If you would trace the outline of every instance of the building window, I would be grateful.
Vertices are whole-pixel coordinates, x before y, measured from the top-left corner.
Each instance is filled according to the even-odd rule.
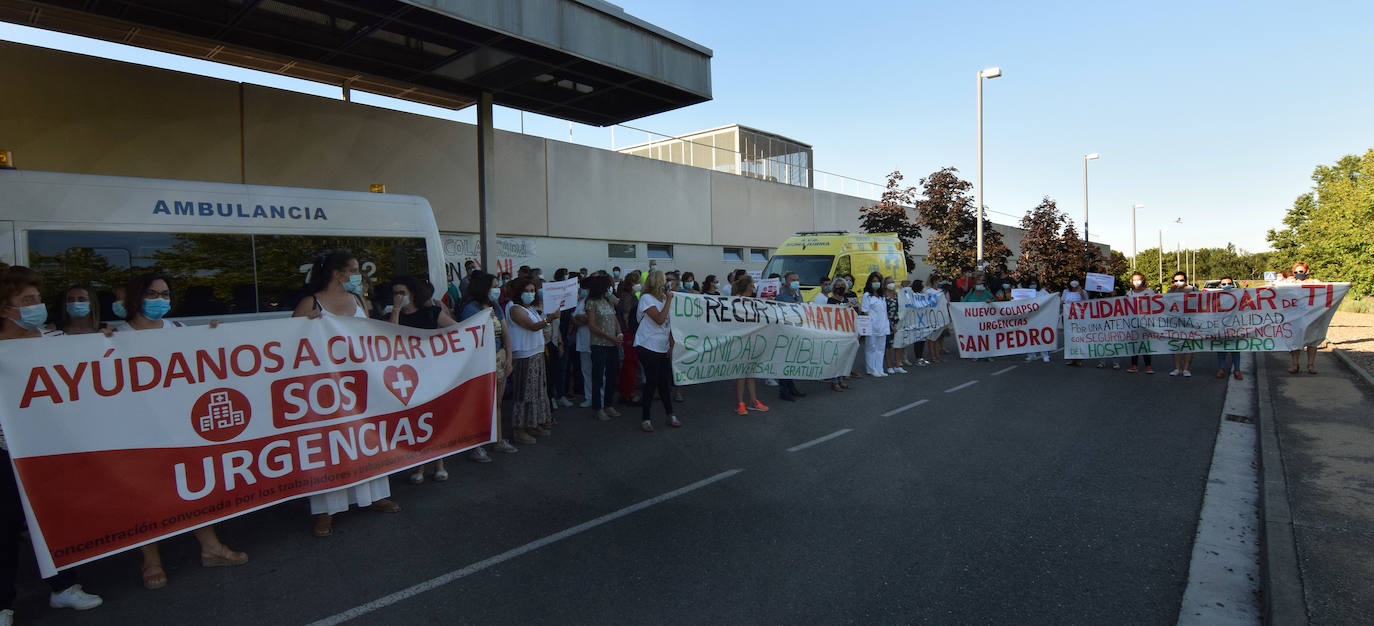
[[[669,260],[673,259],[673,246],[660,244],[647,244],[647,257],[650,259],[660,260],[658,259]]]
[[[637,258],[636,244],[612,243],[608,244],[608,257],[615,259],[633,259]]]
[[[743,252],[742,248],[727,248],[723,248],[723,260],[727,262],[743,262]]]
[[[750,262],[767,262],[769,257],[767,249],[762,249],[754,248],[750,250]]]

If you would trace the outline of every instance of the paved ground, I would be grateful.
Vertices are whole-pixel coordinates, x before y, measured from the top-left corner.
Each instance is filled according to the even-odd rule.
[[[1345,350],[1349,357],[1368,371],[1374,372],[1374,314],[1362,313],[1336,312],[1328,331],[1328,346]]]
[[[47,624],[306,623],[335,615],[708,478],[714,482],[474,571],[370,613],[353,623],[730,623],[829,622],[930,623],[1172,623],[1177,619],[1226,385],[1205,375],[1189,379],[1002,359],[992,363],[951,362],[898,377],[856,381],[854,391],[836,395],[817,383],[802,383],[812,396],[790,405],[764,395],[775,411],[741,417],[728,412],[732,383],[691,388],[679,414],[687,426],[644,435],[632,413],[606,424],[591,420],[587,410],[562,410],[554,436],[483,466],[459,460],[449,483],[413,486],[394,476],[393,495],[406,509],[397,515],[353,511],[337,518],[334,538],[310,537],[305,503],[289,503],[219,525],[226,543],[252,554],[252,564],[232,570],[199,568],[194,539],[181,537],[163,542],[171,585],[153,593],[139,587],[135,554],[117,555],[77,570],[88,587],[106,597],[106,606],[84,614],[46,609],[33,579],[19,607],[21,620]],[[844,429],[852,431],[793,453],[791,448]],[[881,414],[922,400],[928,402],[884,418]],[[973,380],[978,382],[952,394],[943,391]]]
[[[1317,356],[1318,376],[1287,374],[1288,354],[1269,355],[1268,373],[1292,519],[1292,525],[1308,616],[1312,624],[1374,624],[1374,593],[1370,593],[1370,581],[1374,579],[1374,409],[1374,392],[1325,350]]]

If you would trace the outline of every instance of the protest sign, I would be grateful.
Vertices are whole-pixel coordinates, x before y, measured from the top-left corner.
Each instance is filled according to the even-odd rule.
[[[1011,291],[1011,297],[1015,300],[1032,299],[1038,296],[1038,292],[1036,289],[1022,288],[1013,288]]]
[[[858,336],[885,336],[889,333],[885,332],[890,321],[885,317],[879,317],[871,315],[865,315],[861,314],[856,316],[856,328]]]
[[[1098,273],[1093,273],[1089,272],[1086,276],[1085,288],[1087,291],[1111,293],[1115,288],[1115,277],[1111,275]]]
[[[965,358],[978,358],[1056,350],[1059,337],[1058,331],[1060,300],[1059,294],[1047,294],[1030,299],[1006,302],[964,303],[950,303],[949,308],[961,356]]]
[[[1265,271],[1263,274],[1263,280],[1271,282],[1277,280],[1277,271]]]
[[[762,280],[762,270],[747,270],[746,272],[756,283]]]
[[[897,330],[893,337],[892,348],[903,348],[916,342],[930,339],[938,335],[950,322],[948,303],[943,292],[929,293],[917,293],[910,289],[899,290],[900,307],[900,316]]]
[[[351,317],[297,318],[234,323],[217,328],[199,327],[0,341],[0,419],[13,461],[40,571],[43,575],[287,500],[348,487],[495,440],[495,343],[488,310],[446,329],[422,330]]]
[[[1063,315],[1066,341],[1066,358],[1092,358],[1155,354],[1224,351],[1290,351],[1321,341],[1340,302],[1350,287],[1350,283],[1310,283],[1236,290],[1198,291],[1134,297],[1128,296],[1065,304]]]
[[[781,279],[764,279],[756,281],[757,290],[757,297],[764,299],[772,299],[776,297],[780,291],[781,285]]]
[[[576,308],[578,300],[578,279],[569,279],[563,281],[543,283],[543,314],[548,315]]]
[[[672,356],[672,370],[675,383],[681,385],[746,377],[758,377],[815,380],[835,377],[847,373],[858,351],[856,313],[849,307],[804,303],[789,303],[751,298],[675,293],[670,306],[670,325],[675,344]]]

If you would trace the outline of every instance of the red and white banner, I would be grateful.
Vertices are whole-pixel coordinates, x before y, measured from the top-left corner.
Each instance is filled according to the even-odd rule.
[[[1202,352],[1287,351],[1321,343],[1340,302],[1350,287],[1350,283],[1308,283],[1236,290],[1200,291],[1134,297],[1130,296],[1066,303],[1063,314],[1066,339],[1065,358],[1092,358]]]
[[[487,312],[445,329],[422,330],[357,318],[286,319],[179,328],[0,342],[0,420],[17,476],[40,570],[46,578],[61,569],[287,500],[347,487],[495,440],[495,341]]]
[[[960,352],[961,358],[978,358],[1056,350],[1059,340],[1060,295],[1046,294],[1034,298],[1000,302],[950,303],[949,308]]]

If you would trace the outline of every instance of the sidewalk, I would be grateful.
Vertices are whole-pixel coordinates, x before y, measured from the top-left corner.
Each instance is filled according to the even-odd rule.
[[[1316,359],[1317,375],[1288,373],[1289,356],[1283,352],[1265,355],[1259,388],[1265,524],[1265,600],[1267,623],[1374,624],[1374,507],[1374,390],[1331,353],[1323,350]]]

